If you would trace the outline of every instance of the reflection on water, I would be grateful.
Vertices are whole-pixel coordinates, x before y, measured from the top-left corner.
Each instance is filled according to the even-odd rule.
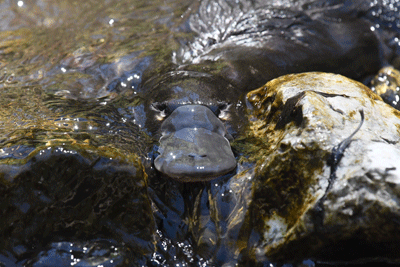
[[[265,76],[254,60],[253,47],[278,36],[309,48],[314,44],[303,36],[314,36],[316,32],[291,22],[298,14],[276,9],[275,4],[284,8],[291,6],[309,11],[310,18],[319,17],[312,12],[331,5],[336,8],[335,1],[273,1],[268,12],[251,10],[269,1],[202,1],[210,4],[205,8],[197,1],[175,0],[124,1],[118,0],[58,1],[54,0],[4,1],[0,1],[0,240],[0,266],[186,266],[233,265],[255,255],[249,244],[256,244],[261,237],[245,219],[251,191],[252,164],[241,153],[257,143],[238,141],[234,150],[239,161],[235,176],[231,173],[206,183],[182,184],[156,173],[149,163],[157,153],[157,123],[152,121],[148,104],[163,98],[163,83],[157,83],[157,92],[148,93],[142,84],[154,76],[174,80],[174,74],[203,72],[218,74],[228,69],[227,80],[238,85],[257,85],[283,73],[272,68]],[[176,87],[175,97],[207,98],[213,92],[213,97],[229,98],[237,111],[245,109],[239,100],[240,90],[222,91],[217,85],[231,84],[225,81],[204,78],[204,87],[211,85],[210,90],[195,92]],[[354,63],[356,71],[348,70],[346,61],[338,72],[347,72],[360,79],[379,68],[376,58],[361,53],[375,51],[374,44],[354,51],[350,60],[361,55],[363,59]],[[243,130],[244,115],[226,112],[234,121],[230,134],[234,135]],[[383,18],[376,16],[375,0],[370,3],[369,12],[376,33]],[[292,59],[284,50],[274,62],[287,71],[303,66],[286,64],[280,57]],[[392,34],[385,35],[394,57],[398,56],[400,45]],[[395,32],[398,28],[390,7],[384,24]],[[340,39],[336,47],[352,48],[352,40]],[[228,54],[238,57],[227,63],[217,61]],[[236,54],[226,52],[226,47],[243,46]],[[188,85],[198,84],[201,75],[187,80]],[[263,266],[270,265],[267,259],[260,257],[256,260]],[[277,35],[274,30],[280,27],[289,29]],[[336,20],[328,12],[326,21],[331,22]],[[359,35],[374,36],[371,29]],[[351,3],[344,1],[343,7],[351,8]],[[325,36],[317,36],[318,41],[325,42]]]

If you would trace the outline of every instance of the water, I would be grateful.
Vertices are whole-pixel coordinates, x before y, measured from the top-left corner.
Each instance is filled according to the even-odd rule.
[[[311,18],[319,16],[316,11],[327,6],[318,1],[280,1],[269,4],[267,11],[252,11],[267,2],[256,0],[253,6],[246,1],[211,1],[208,10],[195,1],[172,0],[158,1],[83,1],[12,1],[2,0],[0,4],[0,128],[0,240],[0,266],[206,266],[255,262],[261,266],[276,266],[260,255],[253,257],[252,246],[261,238],[245,219],[251,192],[254,162],[246,159],[249,146],[258,146],[249,139],[247,147],[240,142],[233,148],[239,162],[237,171],[208,182],[191,184],[180,183],[161,176],[150,165],[156,151],[158,122],[154,122],[148,105],[164,97],[148,90],[142,83],[179,76],[178,72],[199,71],[218,75],[228,69],[226,79],[242,91],[217,91],[214,98],[231,101],[235,109],[232,114],[243,114],[244,105],[239,99],[240,93],[253,89],[272,78],[288,72],[309,70],[298,63],[298,58],[284,51],[269,60],[286,70],[260,67],[251,52],[266,40],[275,40],[277,27],[291,29],[282,33],[282,37],[312,50],[313,43],[306,37],[315,35],[306,22],[291,28],[291,19],[296,18],[296,9],[306,10]],[[398,16],[392,7],[379,11],[378,3],[368,1],[366,16],[372,21],[366,36],[373,36],[378,31],[391,49],[391,55],[370,56],[376,47],[372,45],[352,53],[350,59],[358,58],[352,70],[346,63],[329,66],[314,65],[319,70],[334,70],[360,80],[366,79],[391,59],[398,57],[400,44],[394,42],[398,36]],[[246,130],[241,117],[230,126],[230,133],[237,139]],[[344,39],[337,42],[346,50],[353,40]],[[207,98],[208,93],[194,92],[190,97]],[[339,7],[351,9],[351,3],[344,1]],[[338,19],[326,12],[326,21]],[[321,56],[332,48],[328,45],[326,50],[316,51]],[[293,12],[282,11],[289,6],[295,7]],[[305,260],[304,266],[313,266],[313,262]],[[325,36],[318,37],[317,41],[323,44]],[[225,52],[227,47],[233,47],[231,54]],[[268,22],[259,26],[256,19]],[[285,56],[292,65],[279,58]],[[337,6],[333,0],[326,5]]]
[[[141,128],[145,119],[138,86],[141,82],[144,70],[154,61],[160,62],[159,66],[168,64],[174,43],[160,43],[159,39],[167,39],[180,16],[187,6],[186,1],[156,1],[150,2],[130,1],[1,1],[0,85],[0,106],[2,117],[0,121],[0,137],[2,209],[1,256],[0,265],[57,266],[122,266],[150,262],[156,236],[156,228],[147,194],[146,179],[140,157],[146,156],[145,148],[154,141]]]

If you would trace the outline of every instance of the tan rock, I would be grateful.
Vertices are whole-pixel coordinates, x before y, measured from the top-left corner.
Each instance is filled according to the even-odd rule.
[[[247,244],[254,249],[256,257],[266,257],[272,260],[283,261],[296,261],[307,257],[325,260],[354,260],[360,258],[379,257],[385,259],[399,259],[396,245],[400,239],[400,112],[386,104],[368,88],[362,84],[339,75],[323,73],[304,73],[284,76],[271,81],[264,86],[248,94],[248,102],[253,108],[250,126],[254,134],[253,138],[259,139],[261,145],[254,149],[253,159],[257,161],[252,186],[252,197],[246,219],[254,229],[258,229],[261,235],[258,241]],[[345,148],[342,159],[331,167],[328,163],[334,148],[351,135],[361,122],[360,110],[365,114],[365,119],[360,129]],[[385,249],[373,249],[377,244],[384,244]],[[247,233],[245,224],[241,231]]]

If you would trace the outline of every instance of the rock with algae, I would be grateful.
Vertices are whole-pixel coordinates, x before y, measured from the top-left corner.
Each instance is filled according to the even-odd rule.
[[[265,257],[274,261],[297,261],[307,258],[325,261],[356,261],[362,259],[374,259],[396,261],[400,260],[398,249],[400,238],[400,143],[400,112],[385,103],[366,86],[339,75],[324,73],[304,73],[283,76],[269,82],[264,86],[248,94],[248,101],[252,109],[250,126],[255,139],[259,140],[260,145],[254,152],[253,157],[257,161],[252,189],[252,196],[241,232],[247,233],[248,243],[247,251],[251,251],[255,259],[261,260]],[[355,135],[347,139],[353,132]]]

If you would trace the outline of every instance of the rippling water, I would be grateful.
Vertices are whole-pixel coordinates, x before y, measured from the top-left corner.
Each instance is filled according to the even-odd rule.
[[[235,264],[238,250],[246,251],[244,236],[256,240],[259,236],[251,232],[241,232],[247,198],[250,196],[251,164],[245,160],[240,162],[236,179],[230,180],[232,173],[208,183],[184,184],[159,178],[149,164],[157,142],[146,109],[149,100],[141,84],[151,77],[175,70],[177,65],[214,61],[210,73],[218,72],[222,66],[214,62],[221,57],[220,45],[241,44],[250,47],[269,34],[270,28],[256,28],[255,18],[267,20],[272,17],[291,18],[276,11],[254,14],[244,1],[229,1],[232,9],[211,2],[208,8],[215,9],[215,17],[208,18],[209,12],[201,9],[197,15],[199,3],[180,0],[117,1],[111,0],[66,1],[44,0],[20,1],[2,0],[0,6],[0,191],[4,195],[0,204],[0,237],[4,242],[0,246],[0,266],[209,266],[212,258],[217,263]],[[284,36],[303,43],[301,29],[297,28]],[[388,12],[385,25],[392,29],[400,27]],[[393,41],[397,36],[385,35],[398,56],[400,44]],[[301,5],[308,1],[278,1],[279,6]],[[320,8],[316,0],[302,8]],[[370,6],[372,20],[379,11]],[[200,64],[193,69],[208,70],[207,66]],[[263,267],[270,263],[266,259],[259,259]],[[192,22],[210,20],[210,25]],[[364,78],[372,73],[361,73],[358,78]],[[257,7],[266,1],[254,1]],[[235,16],[243,16],[239,22],[235,21]],[[250,37],[255,43],[245,43]],[[215,49],[211,57],[206,54]]]
[[[4,117],[0,123],[0,140],[10,143],[10,133],[24,137],[33,127],[39,136],[51,129],[52,134],[67,132],[72,135],[85,135],[100,137],[102,143],[110,143],[130,151],[135,146],[140,146],[141,142],[137,141],[145,115],[140,104],[140,98],[136,96],[143,72],[153,60],[161,65],[169,63],[163,58],[169,58],[172,50],[176,45],[172,39],[171,43],[157,42],[161,39],[167,40],[186,6],[185,1],[149,1],[145,3],[141,1],[61,1],[2,1],[1,6],[0,58],[1,70],[0,86],[1,90],[0,107]],[[35,142],[39,142],[41,138],[35,138]]]
[[[140,173],[141,163],[136,155],[145,156],[145,146],[154,142],[143,128],[146,117],[138,86],[141,82],[144,70],[151,64],[160,70],[170,65],[172,50],[178,46],[170,36],[188,8],[186,1],[0,1],[0,114],[0,155],[2,163],[2,222],[0,266],[13,266],[18,263],[33,266],[128,266],[152,260],[151,249],[145,248],[153,242],[154,222],[148,200],[145,176]],[[106,220],[114,217],[111,223],[128,225],[135,221],[129,230],[116,226],[105,227],[99,220]],[[133,259],[128,247],[142,248]],[[78,223],[83,220],[94,221],[101,226],[93,228],[91,222]],[[135,201],[144,206],[135,212]],[[112,239],[112,235],[119,236],[119,243]],[[108,234],[106,229],[113,229],[114,234]],[[95,219],[86,217],[91,211]],[[53,220],[54,215],[64,219]],[[83,191],[77,195],[69,192]],[[122,240],[129,245],[124,248]],[[135,220],[128,216],[139,216]],[[71,226],[61,226],[63,222]],[[139,179],[132,179],[132,174]]]

